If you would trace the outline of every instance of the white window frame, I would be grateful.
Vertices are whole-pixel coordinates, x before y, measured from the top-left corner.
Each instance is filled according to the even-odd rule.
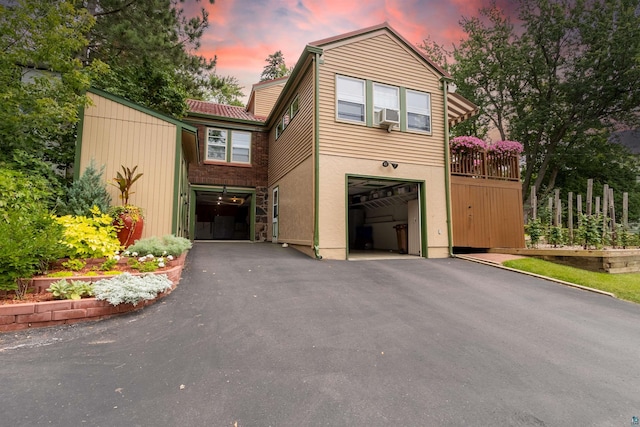
[[[407,131],[425,133],[430,134],[432,131],[432,125],[431,102],[430,93],[407,89],[405,99],[406,107],[405,111],[406,117],[406,127]],[[409,119],[409,114],[414,114],[424,116],[427,118],[427,123],[428,129],[423,129],[411,126],[411,122]],[[409,104],[409,97],[413,94],[418,95],[426,97],[427,103],[426,109],[422,108],[411,107]]]
[[[372,87],[373,97],[373,106],[374,124],[379,126],[378,112],[385,108],[397,110],[399,113],[400,109],[400,88],[395,86],[379,83],[373,83],[373,89]],[[386,103],[380,102],[382,97],[377,90],[382,88],[387,89],[392,89],[395,93],[395,104],[390,105]]]
[[[205,156],[207,161],[216,162],[227,162],[227,152],[229,139],[229,135],[228,130],[224,129],[214,128],[207,128],[206,137],[206,149]],[[209,146],[211,145],[217,147],[224,147],[224,159],[212,158],[209,157]],[[210,138],[211,138],[210,131],[220,132],[221,135],[224,135],[224,144],[212,144]]]
[[[342,121],[346,121],[354,123],[360,123],[365,124],[366,122],[367,111],[366,98],[366,80],[339,75],[336,75],[336,120]],[[355,119],[346,114],[342,116],[340,107],[341,103],[348,103],[354,105],[362,105],[362,119]],[[351,83],[357,83],[361,85],[361,93],[352,92],[351,94],[344,91],[344,86],[341,90],[341,82],[346,84]]]
[[[251,164],[251,156],[252,134],[251,132],[243,131],[231,131],[231,139],[229,143],[231,160],[232,163],[236,163]],[[236,149],[244,149],[248,150],[248,160],[246,161],[237,160],[234,158]],[[248,147],[238,147],[236,144],[236,137],[240,135],[248,135]]]

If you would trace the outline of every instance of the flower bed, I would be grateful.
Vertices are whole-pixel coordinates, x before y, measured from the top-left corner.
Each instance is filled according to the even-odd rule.
[[[0,305],[0,332],[14,331],[36,327],[51,326],[103,319],[111,316],[138,310],[151,304],[169,294],[177,285],[180,279],[186,256],[186,252],[173,261],[175,264],[151,273],[131,273],[136,275],[151,274],[165,274],[173,285],[168,289],[158,294],[154,299],[141,301],[136,305],[127,303],[114,306],[105,301],[98,300],[94,298],[86,298],[78,300],[67,300],[35,301],[20,303]],[[39,277],[32,280],[33,291],[43,291],[49,287],[51,283],[60,280],[60,277],[50,278]],[[93,282],[110,277],[108,276],[79,276],[72,276],[72,280],[79,280]]]

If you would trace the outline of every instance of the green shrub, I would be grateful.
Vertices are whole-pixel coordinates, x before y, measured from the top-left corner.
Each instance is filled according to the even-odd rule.
[[[560,226],[550,226],[548,230],[546,238],[547,242],[555,247],[556,247],[565,243],[565,234],[564,229]]]
[[[69,277],[73,276],[73,272],[69,271],[60,271],[56,272],[53,272],[46,275],[48,277]]]
[[[46,183],[41,178],[30,178],[16,171],[0,168],[0,254],[0,290],[15,290],[18,298],[22,298],[26,292],[29,280],[33,275],[46,272],[49,264],[63,255],[59,243],[62,236],[62,229],[50,216],[47,205],[50,194]]]
[[[602,215],[592,215],[588,216],[580,213],[580,225],[577,230],[576,235],[577,240],[585,249],[589,249],[593,247],[600,247],[602,244],[602,229],[603,219]]]
[[[141,255],[151,254],[157,257],[169,255],[175,257],[180,255],[192,247],[192,243],[188,239],[171,235],[166,235],[160,238],[156,236],[139,240],[127,249],[130,254],[135,252]]]
[[[63,215],[90,216],[92,212],[91,209],[95,206],[102,212],[107,212],[111,201],[111,197],[107,191],[105,182],[101,179],[104,171],[104,164],[99,171],[95,168],[93,159],[79,179],[74,181],[67,191],[67,202],[64,206],[58,208],[58,212]]]
[[[83,269],[86,265],[86,262],[78,259],[70,259],[70,260],[63,262],[62,265],[66,268],[73,271],[79,271]]]
[[[93,293],[93,289],[91,283],[73,280],[69,283],[65,278],[56,282],[52,283],[46,291],[51,292],[56,299],[65,299],[78,300],[85,296],[91,296]]]
[[[92,217],[80,216],[72,216],[68,215],[57,218],[57,222],[64,227],[64,236],[62,242],[67,252],[68,258],[99,258],[111,256],[120,249],[120,244],[117,238],[115,229],[112,224],[112,219],[108,214],[103,214],[96,208],[91,208]]]
[[[172,282],[168,279],[166,275],[158,275],[150,274],[139,276],[134,276],[128,273],[124,273],[120,275],[109,279],[104,279],[94,283],[93,288],[96,299],[101,300],[106,300],[114,306],[123,303],[129,303],[136,305],[143,300],[151,300],[156,298],[157,294],[172,287]]]
[[[118,263],[118,259],[114,257],[113,257],[104,261],[99,267],[100,270],[105,271],[110,270]]]
[[[152,272],[158,269],[161,263],[162,263],[164,267],[164,258],[160,257],[156,258],[152,256],[145,256],[137,259],[135,258],[128,258],[128,265],[132,268],[144,273]]]
[[[525,228],[527,233],[529,234],[530,239],[530,243],[533,248],[537,247],[544,232],[544,227],[540,218],[530,219],[528,223]]]

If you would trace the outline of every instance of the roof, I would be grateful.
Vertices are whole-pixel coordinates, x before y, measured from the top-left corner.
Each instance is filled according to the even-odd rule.
[[[358,30],[331,37],[319,40],[309,43],[310,46],[323,47],[327,45],[381,30],[386,30],[393,34],[398,39],[417,55],[420,57],[443,76],[450,77],[450,75],[423,52],[403,37],[386,22],[384,23]]]
[[[267,118],[263,116],[258,116],[251,113],[243,107],[234,106],[204,101],[189,99],[186,100],[190,112],[203,114],[227,118],[258,122],[265,122]]]

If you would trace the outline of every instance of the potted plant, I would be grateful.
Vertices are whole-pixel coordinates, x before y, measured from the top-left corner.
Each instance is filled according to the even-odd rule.
[[[137,240],[141,238],[144,224],[143,210],[139,207],[129,204],[129,197],[134,193],[131,191],[132,185],[144,174],[140,173],[136,174],[137,166],[131,169],[122,165],[122,173],[118,172],[112,184],[118,188],[120,192],[120,198],[123,202],[122,206],[114,206],[109,210],[114,220],[113,224],[116,229],[119,240],[124,249],[131,245]]]

